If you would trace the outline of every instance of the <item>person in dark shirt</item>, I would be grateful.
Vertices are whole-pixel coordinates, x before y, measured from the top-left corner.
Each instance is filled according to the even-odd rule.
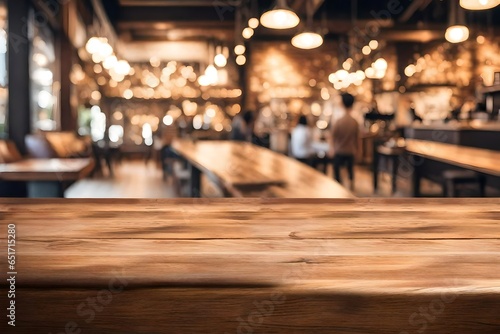
[[[230,140],[241,141],[246,141],[251,142],[252,140],[254,121],[254,115],[252,111],[248,110],[242,115],[238,115],[233,119],[232,126],[232,130],[230,136]]]

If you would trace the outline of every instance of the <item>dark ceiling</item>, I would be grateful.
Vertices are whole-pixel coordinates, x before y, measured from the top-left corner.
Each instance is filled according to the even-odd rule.
[[[226,41],[234,41],[250,16],[258,16],[270,7],[275,1],[253,0],[103,0],[103,5],[120,38],[125,41],[136,41],[201,40],[216,39]],[[458,0],[363,0],[352,1],[337,0],[288,0],[289,6],[295,10],[301,17],[305,18],[307,1],[313,1],[315,26],[322,29],[328,37],[334,38],[351,32],[355,26],[362,28],[371,20],[380,19],[381,37],[388,40],[425,42],[443,37],[443,33],[448,23],[450,1]],[[469,25],[483,31],[494,22],[500,22],[500,7],[493,10],[478,12],[467,12],[466,17]],[[298,29],[286,31],[275,31],[259,27],[254,38],[261,39],[287,39]],[[392,4],[399,4],[392,13],[388,10]]]

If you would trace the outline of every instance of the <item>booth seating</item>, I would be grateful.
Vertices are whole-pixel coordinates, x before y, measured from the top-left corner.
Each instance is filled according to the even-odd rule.
[[[479,190],[479,197],[485,197],[485,189],[486,181],[484,176],[473,171],[467,170],[448,170],[443,172],[443,197],[459,197],[460,195],[459,186],[463,185],[467,186],[471,185],[477,187]]]
[[[23,158],[16,146],[15,143],[9,140],[0,140],[0,165],[14,163],[22,160]],[[0,180],[0,197],[26,197],[26,185],[22,182]]]
[[[45,132],[43,133],[31,134],[26,136],[25,139],[26,148],[29,156],[36,159],[61,158],[78,158],[91,156],[91,145],[90,140],[76,136],[73,132]]]
[[[0,163],[9,163],[16,162],[22,160],[22,157],[20,153],[14,143],[14,142],[7,140],[0,140]]]

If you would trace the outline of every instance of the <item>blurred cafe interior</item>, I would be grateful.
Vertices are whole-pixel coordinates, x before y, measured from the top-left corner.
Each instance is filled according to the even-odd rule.
[[[295,198],[378,197],[494,197],[499,194],[500,106],[500,47],[498,37],[500,12],[496,1],[361,1],[290,0],[273,2],[253,0],[144,0],[50,0],[1,1],[0,79],[1,197],[136,198],[222,197]],[[335,132],[335,124],[346,115],[345,96],[353,99],[348,118]],[[352,136],[353,125],[352,119],[359,128]]]
[[[500,3],[496,0],[0,0],[0,249],[1,295],[0,333],[174,333],[355,334],[500,334]]]

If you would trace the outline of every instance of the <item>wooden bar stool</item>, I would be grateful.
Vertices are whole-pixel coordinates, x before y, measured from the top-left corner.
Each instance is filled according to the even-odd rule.
[[[467,170],[448,170],[443,172],[443,193],[444,197],[459,197],[459,190],[457,186],[462,185],[475,185],[479,188],[479,192],[481,197],[485,197],[485,186],[486,184],[484,176],[473,171]]]
[[[373,161],[373,171],[374,191],[377,192],[378,187],[378,183],[379,165],[381,158],[390,161],[390,173],[392,177],[392,194],[395,194],[397,190],[397,178],[399,165],[399,161],[402,155],[405,151],[405,149],[401,147],[388,147],[381,145],[376,148]]]

